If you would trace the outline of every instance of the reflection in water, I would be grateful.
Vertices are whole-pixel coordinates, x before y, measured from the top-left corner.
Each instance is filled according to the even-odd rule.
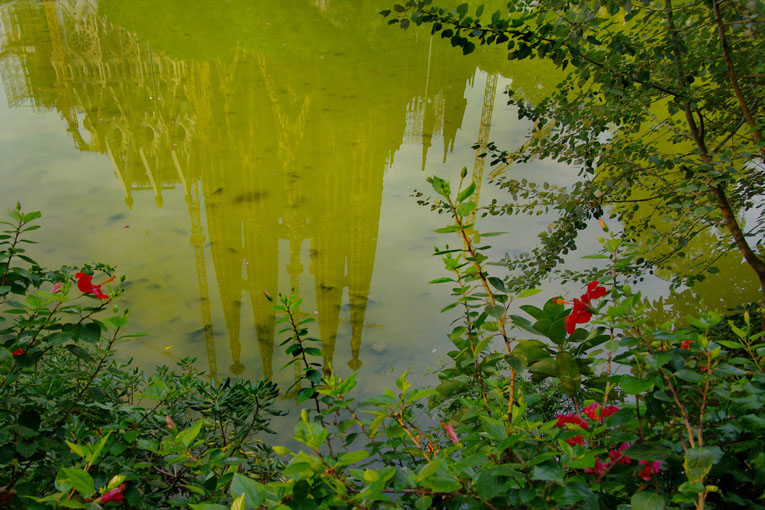
[[[400,144],[421,143],[423,170],[434,135],[444,138],[444,161],[453,144],[467,106],[463,87],[475,74],[475,61],[454,57],[453,49],[425,37],[413,42],[390,30],[383,45],[361,48],[361,57],[307,54],[303,48],[284,50],[276,37],[269,46],[257,47],[261,42],[226,47],[225,55],[173,56],[111,21],[94,1],[45,1],[41,3],[16,2],[2,9],[0,69],[10,107],[28,104],[61,112],[77,149],[109,155],[129,208],[135,192],[150,192],[161,209],[164,190],[182,188],[188,206],[204,336],[211,376],[219,375],[205,255],[211,255],[232,358],[230,373],[242,374],[240,326],[243,302],[250,301],[263,374],[271,377],[275,335],[274,312],[262,295],[290,287],[303,294],[303,276],[312,275],[325,370],[332,364],[344,295],[347,290],[350,312],[352,369],[358,369],[363,328],[375,326],[364,323],[376,253],[384,174]],[[353,4],[312,0],[294,12],[314,24],[323,23],[338,40],[345,34],[334,25]],[[487,79],[478,143],[487,143],[497,85],[496,72]],[[484,159],[476,158],[474,176],[481,183]],[[285,267],[288,280],[280,285],[279,277]],[[358,22],[358,33],[368,29]]]

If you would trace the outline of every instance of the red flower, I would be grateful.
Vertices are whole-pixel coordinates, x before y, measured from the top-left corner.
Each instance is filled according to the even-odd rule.
[[[652,462],[644,460],[638,460],[639,464],[644,466],[639,475],[640,478],[647,482],[651,480],[651,475],[659,473],[661,466],[661,461],[654,461]]]
[[[629,443],[623,443],[618,450],[613,449],[609,451],[609,457],[611,461],[617,464],[631,464],[632,459],[623,454],[623,451],[630,447],[632,445]]]
[[[19,348],[12,353],[15,356],[19,356],[23,354],[24,354],[25,351],[21,348]]]
[[[692,343],[695,343],[695,341],[691,340],[683,340],[681,343],[681,344],[680,348],[684,350],[690,350],[690,347]]]
[[[583,429],[587,429],[589,424],[583,419],[579,415],[571,414],[564,414],[562,415],[556,415],[557,420],[555,424],[556,427],[563,427],[565,424],[570,423],[577,425]]]
[[[603,462],[598,458],[595,459],[595,464],[593,468],[585,468],[584,471],[586,473],[593,473],[597,475],[601,475],[611,466],[612,462]]]
[[[118,487],[109,491],[95,501],[101,504],[104,504],[111,501],[117,503],[121,503],[123,499],[123,492],[125,488],[125,482]]]
[[[595,421],[602,422],[604,418],[606,418],[614,414],[620,410],[620,408],[616,406],[611,405],[603,408],[597,403],[592,403],[592,404],[583,409],[584,414],[590,419]]]
[[[586,300],[588,302],[593,299],[598,299],[603,297],[608,293],[605,287],[599,285],[599,282],[593,281],[589,283],[588,282],[587,291],[582,297],[582,300]]]
[[[573,308],[570,314],[565,318],[565,328],[568,334],[573,334],[576,328],[576,324],[583,324],[588,322],[592,318],[592,314],[589,310],[589,301],[580,300],[575,298],[573,304]]]
[[[584,414],[593,420],[599,420],[599,418],[597,412],[599,405],[598,403],[592,403],[592,404],[583,409]]]
[[[578,299],[575,298],[573,302],[573,308],[570,314],[565,318],[565,328],[568,334],[573,334],[576,329],[576,324],[583,324],[589,322],[592,317],[592,313],[589,307],[591,301],[605,296],[607,292],[606,288],[602,286],[597,281],[593,281],[587,284],[587,291]],[[559,298],[555,300],[558,303],[568,303]]]
[[[572,446],[579,445],[584,445],[584,439],[581,435],[577,435],[565,441],[565,442]]]
[[[115,279],[114,275],[100,284],[94,285],[92,282],[92,276],[79,272],[74,275],[77,280],[78,289],[85,294],[91,294],[100,299],[106,299],[110,298],[101,291],[101,286]]]

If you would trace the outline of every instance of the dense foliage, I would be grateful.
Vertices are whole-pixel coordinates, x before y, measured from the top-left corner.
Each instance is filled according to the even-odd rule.
[[[754,241],[765,234],[762,218],[751,212],[762,206],[763,2],[614,0],[593,3],[553,0],[513,1],[486,19],[483,7],[434,8],[429,0],[411,0],[382,13],[402,27],[425,24],[468,54],[480,44],[507,44],[510,59],[543,58],[570,72],[557,88],[535,105],[511,93],[511,102],[534,126],[525,145],[510,152],[492,144],[479,148],[499,167],[543,157],[578,166],[582,180],[567,190],[498,174],[501,187],[511,192],[513,203],[492,205],[485,214],[557,212],[560,218],[542,236],[539,250],[501,265],[491,264],[480,241],[498,234],[476,232],[476,183],[462,180],[454,193],[448,182],[433,176],[433,207],[448,214],[452,222],[437,232],[454,237],[455,245],[436,250],[448,275],[430,283],[451,286],[452,301],[442,312],[457,315],[448,336],[454,346],[434,388],[415,388],[404,373],[379,395],[359,400],[351,396],[357,374],[342,379],[321,363],[320,341],[310,336],[312,318],[301,318],[299,296],[265,296],[279,313],[285,351],[301,374],[294,386],[281,391],[272,381],[208,380],[190,358],[147,374],[115,358],[115,346],[136,336],[125,331],[129,313],[118,305],[124,277],[115,282],[114,268],[101,264],[45,271],[23,249],[39,215],[12,208],[0,239],[0,508],[191,508],[197,510],[272,508],[615,509],[765,508],[765,350],[761,309],[727,315],[701,312],[656,326],[646,320],[647,301],[627,283],[645,271],[661,267],[688,284],[701,280],[721,254],[736,249],[765,286],[765,262]],[[600,266],[588,271],[579,296],[560,296],[536,306],[523,301],[539,292],[533,289],[575,246],[577,232],[597,217],[603,230]],[[293,433],[299,449],[263,444],[279,394],[294,396],[302,409]],[[697,250],[692,244],[703,234],[712,236],[712,250]],[[615,214],[625,231],[612,234],[603,218]]]
[[[23,214],[18,206],[9,212],[10,220],[0,238],[0,444],[0,507],[45,508],[57,505],[74,509],[121,501],[130,508],[183,507],[202,500],[226,498],[234,472],[244,472],[264,482],[278,475],[281,464],[262,443],[255,441],[255,433],[268,431],[270,415],[283,413],[272,406],[279,393],[274,383],[267,381],[210,381],[194,367],[194,359],[182,359],[176,368],[159,367],[151,376],[115,359],[115,346],[140,335],[125,333],[128,311],[119,309],[116,301],[123,291],[121,281],[111,289],[92,282],[92,274],[112,273],[105,265],[86,266],[81,273],[69,268],[46,272],[24,253],[25,234],[38,226],[29,224],[40,216],[39,212]]]
[[[761,243],[765,230],[763,219],[763,128],[765,121],[762,99],[765,95],[763,17],[765,5],[761,0],[740,1],[642,0],[571,1],[567,0],[514,0],[495,11],[463,3],[453,9],[432,5],[432,0],[410,0],[382,13],[403,28],[423,24],[468,54],[479,44],[505,45],[510,60],[542,59],[567,72],[566,77],[535,104],[511,90],[509,102],[533,127],[523,146],[511,149],[492,144],[476,148],[493,161],[500,186],[513,197],[506,203],[493,204],[491,214],[507,214],[555,212],[558,219],[542,234],[540,247],[532,253],[505,260],[509,267],[518,270],[510,283],[515,289],[546,276],[576,245],[577,232],[587,226],[588,220],[610,214],[618,218],[626,237],[641,242],[642,260],[633,266],[635,274],[659,268],[679,283],[692,284],[719,270],[714,263],[725,253],[736,249],[758,278],[765,298],[765,261]],[[565,189],[516,177],[510,172],[501,173],[498,169],[542,157],[578,167],[579,182]]]
[[[278,390],[272,382],[208,381],[185,359],[174,371],[162,366],[151,377],[114,360],[114,345],[131,337],[123,332],[128,312],[115,306],[122,289],[93,283],[108,266],[44,271],[22,252],[19,242],[37,215],[13,209],[8,230],[0,239],[3,285],[0,360],[0,476],[2,505],[18,508],[185,507],[201,510],[257,508],[635,508],[762,508],[765,467],[765,342],[748,313],[728,322],[715,312],[688,318],[689,328],[667,323],[659,329],[648,328],[641,296],[622,283],[622,274],[636,257],[637,247],[604,233],[603,255],[610,263],[577,297],[549,299],[542,307],[514,304],[537,292],[510,293],[502,279],[487,273],[486,247],[473,243],[474,182],[452,193],[448,182],[432,177],[433,187],[454,223],[438,231],[457,238],[457,246],[437,250],[449,275],[432,283],[451,285],[453,301],[443,312],[459,313],[449,337],[455,345],[434,389],[415,389],[404,374],[379,395],[358,401],[351,396],[356,374],[344,379],[321,371],[319,343],[309,336],[312,318],[299,319],[300,299],[292,296],[267,297],[279,312],[285,348],[303,372],[297,388],[287,389],[308,406],[300,412],[293,438],[303,444],[298,451],[257,442],[255,433],[267,430]]]

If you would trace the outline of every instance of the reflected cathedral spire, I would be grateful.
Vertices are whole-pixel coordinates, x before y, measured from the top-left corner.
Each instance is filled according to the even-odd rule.
[[[216,332],[226,328],[230,374],[274,374],[275,314],[262,292],[313,291],[326,371],[333,365],[338,337],[349,343],[350,358],[341,361],[354,370],[362,366],[361,349],[374,270],[384,176],[402,142],[423,144],[423,166],[435,136],[443,137],[444,151],[450,150],[465,112],[464,84],[473,79],[476,63],[452,58],[451,49],[428,38],[412,43],[370,17],[370,25],[388,42],[386,47],[368,43],[369,27],[353,25],[338,29],[336,24],[358,10],[354,2],[306,2],[317,9],[292,9],[273,6],[273,19],[303,17],[328,39],[331,49],[350,44],[364,45],[367,56],[362,62],[312,46],[311,38],[281,41],[257,30],[243,32],[233,45],[196,50],[192,40],[180,48],[166,44],[165,34],[137,9],[125,11],[109,0],[47,0],[42,4],[18,2],[1,7],[0,71],[11,107],[30,102],[39,109],[56,109],[65,120],[76,148],[108,156],[128,208],[133,208],[135,193],[151,193],[157,207],[162,207],[170,189],[182,192],[187,204],[198,284],[201,320],[211,377],[220,377],[221,345],[216,345]],[[158,20],[177,15],[173,0],[149,9]],[[392,54],[399,55],[400,65],[394,73],[378,64]],[[216,303],[208,286],[208,272],[214,275]],[[247,365],[256,350],[261,367]],[[223,318],[221,326],[214,323],[219,303]],[[205,17],[205,6],[186,14]],[[251,8],[246,1],[234,7],[244,13]],[[344,323],[346,294],[350,327]],[[412,98],[405,90],[419,90],[421,95]],[[369,97],[374,90],[384,92],[383,97]],[[313,285],[299,286],[308,277]]]

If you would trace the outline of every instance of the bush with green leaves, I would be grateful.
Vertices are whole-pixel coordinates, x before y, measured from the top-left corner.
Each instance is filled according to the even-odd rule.
[[[115,359],[115,346],[139,336],[125,332],[129,311],[118,307],[124,277],[113,287],[93,283],[94,274],[112,274],[113,268],[100,264],[85,267],[72,278],[73,268],[45,271],[24,253],[25,233],[35,229],[39,213],[23,213],[19,205],[9,212],[10,220],[0,238],[0,412],[0,507],[23,508],[94,508],[121,503],[132,508],[184,507],[203,501],[226,501],[233,473],[245,473],[264,483],[277,477],[281,464],[256,436],[269,430],[270,416],[284,414],[273,406],[280,392],[272,381],[212,381],[194,367],[194,359],[182,359],[174,369],[163,366],[150,375]]]
[[[560,83],[544,87],[542,99],[531,101],[512,85],[508,100],[520,119],[528,119],[529,134],[518,148],[492,143],[474,146],[480,156],[489,157],[508,200],[499,200],[490,211],[495,214],[553,214],[556,219],[539,235],[540,245],[530,253],[507,257],[505,263],[516,271],[509,283],[515,289],[543,279],[575,249],[578,233],[594,219],[609,214],[618,218],[628,236],[641,242],[641,261],[634,260],[633,275],[658,269],[677,285],[692,285],[719,271],[717,263],[724,254],[736,252],[762,290],[761,303],[765,305],[765,254],[761,244],[765,231],[762,212],[765,178],[763,130],[765,126],[765,63],[764,4],[763,0],[640,0],[565,1],[559,0],[515,0],[504,2],[464,2],[423,0],[403,0],[381,14],[401,28],[422,26],[468,54],[478,45],[495,45],[506,49],[508,60],[536,60],[563,73]],[[569,186],[559,187],[514,174],[514,165],[538,159],[561,162],[578,170],[578,179]]]
[[[344,380],[330,374],[304,396],[318,398],[315,405],[303,410],[293,437],[304,446],[299,452],[276,446],[274,450],[288,459],[279,479],[268,484],[238,476],[233,508],[327,508],[562,509],[763,508],[765,465],[765,343],[756,323],[745,313],[741,325],[727,324],[719,314],[700,312],[685,328],[671,322],[651,329],[645,316],[642,296],[620,281],[620,273],[637,255],[636,247],[606,234],[601,240],[609,267],[601,268],[580,297],[550,299],[541,307],[520,303],[536,291],[510,295],[503,280],[487,272],[487,246],[476,246],[468,219],[475,206],[473,182],[453,194],[447,181],[432,177],[433,190],[442,198],[439,206],[450,212],[454,223],[438,231],[457,236],[457,246],[436,250],[450,275],[432,283],[452,286],[453,303],[445,308],[461,312],[449,336],[454,346],[436,388],[416,389],[404,374],[396,380],[396,387],[357,402],[348,394],[356,384],[355,374]],[[543,413],[546,390],[535,392],[545,380],[554,381],[571,404],[570,412]],[[295,328],[290,335],[307,335],[307,328]]]

